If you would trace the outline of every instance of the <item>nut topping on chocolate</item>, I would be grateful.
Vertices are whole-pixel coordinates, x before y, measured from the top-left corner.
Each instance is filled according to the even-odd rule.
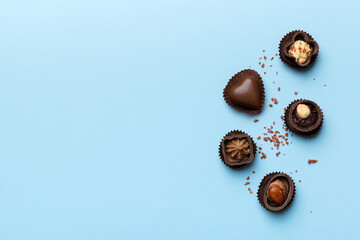
[[[246,158],[249,157],[250,152],[249,145],[249,144],[246,138],[242,139],[235,138],[227,143],[225,147],[225,151],[229,154],[231,158],[238,160],[241,160]]]
[[[271,186],[268,191],[269,195],[270,196],[268,196],[270,200],[280,206],[281,205],[283,204],[284,200],[285,199],[283,194],[280,188],[276,186]]]
[[[295,57],[296,62],[301,63],[301,64],[306,62],[308,60],[308,56],[310,55],[313,50],[309,44],[304,41],[300,40],[298,40],[296,41],[290,45],[288,52],[288,54]]]
[[[310,113],[310,109],[307,105],[303,104],[298,104],[296,109],[297,113],[297,114],[301,119],[305,119],[309,117]]]
[[[288,189],[289,189],[288,183],[284,180],[281,180],[277,179],[269,185],[267,192],[267,196],[270,201],[280,206],[281,205],[283,204],[288,193]]]

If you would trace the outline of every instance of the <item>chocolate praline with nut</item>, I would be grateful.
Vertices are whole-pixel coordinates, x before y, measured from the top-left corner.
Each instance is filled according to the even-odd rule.
[[[245,112],[251,114],[256,114],[261,112],[263,108],[265,99],[265,91],[263,82],[261,76],[254,70],[246,69],[234,75],[228,82],[226,86],[223,91],[223,96],[227,104],[233,108],[237,110]]]
[[[265,176],[262,180],[259,186],[257,194],[258,199],[261,205],[266,209],[273,212],[277,212],[283,210],[289,206],[293,200],[295,195],[295,184],[292,178],[288,175],[284,173],[276,172],[275,173],[271,173]]]
[[[289,130],[299,135],[308,136],[316,134],[320,129],[322,125],[323,121],[323,114],[321,108],[314,102],[310,100],[299,99],[294,101],[286,108],[285,113],[285,123]]]
[[[296,30],[291,32],[284,36],[279,45],[279,54],[282,61],[290,66],[295,69],[305,69],[315,62],[316,59],[319,52],[319,46],[312,36],[306,32],[300,30]]]
[[[247,164],[251,163],[254,159],[256,154],[256,149],[257,149],[256,145],[253,140],[249,135],[244,132],[238,130],[234,130],[226,134],[222,140],[219,147],[219,153],[220,157],[224,164],[231,168],[235,168],[234,169],[243,167]]]

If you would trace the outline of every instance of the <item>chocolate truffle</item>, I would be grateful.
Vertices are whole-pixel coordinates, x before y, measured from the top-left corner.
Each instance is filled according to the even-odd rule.
[[[314,101],[300,99],[293,102],[286,108],[285,115],[285,123],[290,130],[295,133],[301,135],[306,135],[304,136],[316,134],[320,129],[322,125],[323,119],[323,115],[322,111],[318,105]]]
[[[252,114],[260,113],[264,105],[265,98],[265,94],[264,85],[261,77],[255,70],[246,69],[234,75],[228,82],[224,89],[223,94],[225,101],[232,107],[237,110],[246,112]]]
[[[233,168],[239,168],[245,166],[253,161],[256,154],[256,145],[251,137],[247,134],[243,132],[238,130],[234,130],[226,134],[222,140],[219,147],[219,154],[221,159],[226,166]]]
[[[296,69],[304,69],[311,65],[315,60],[317,56],[319,51],[319,47],[316,41],[312,37],[311,35],[303,31],[297,30],[298,31],[293,31],[284,36],[280,43],[279,48],[280,57],[283,62]]]
[[[261,182],[259,186],[257,196],[258,194],[258,199],[261,205],[266,209],[270,211],[277,212],[282,210],[286,208],[292,201],[294,197],[295,193],[295,186],[294,182],[290,176],[284,173],[275,172],[277,173],[271,173],[265,176]]]

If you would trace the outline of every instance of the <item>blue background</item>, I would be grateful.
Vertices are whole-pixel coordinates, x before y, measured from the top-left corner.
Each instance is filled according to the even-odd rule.
[[[172,1],[60,0],[48,1],[2,0],[0,6],[0,238],[5,240],[20,239],[297,239],[355,239],[359,232],[359,190],[358,177],[360,165],[358,149],[359,121],[358,101],[359,89],[359,1],[254,1]],[[280,149],[286,156],[275,157],[268,144],[262,144],[268,157],[262,160],[258,154],[251,167],[236,171],[226,168],[218,157],[218,146],[222,137],[230,130],[241,129],[256,137],[275,120],[277,128],[281,128],[280,116],[287,105],[296,98],[311,98],[322,107],[325,117],[324,125],[319,135],[311,139],[293,136],[291,145]],[[261,73],[266,87],[266,106],[274,96],[280,103],[272,108],[267,107],[256,117],[232,110],[223,100],[222,91],[230,76],[250,66]],[[312,34],[320,45],[320,54],[313,68],[303,73],[292,70],[276,58],[265,76],[258,64],[263,48],[268,57],[274,56],[281,39],[288,31],[302,29]],[[291,172],[298,188],[295,199],[289,210],[281,214],[270,213],[260,206],[255,194],[250,194],[244,184],[248,175],[254,193],[263,176],[272,171]],[[307,165],[308,158],[320,160],[316,165]],[[261,120],[257,123],[253,122],[254,117]]]

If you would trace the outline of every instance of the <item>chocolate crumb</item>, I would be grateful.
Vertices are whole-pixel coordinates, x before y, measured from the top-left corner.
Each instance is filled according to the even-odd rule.
[[[253,169],[252,173],[254,174],[255,172]]]
[[[309,159],[308,162],[309,164],[313,163],[313,164],[318,162],[318,160],[313,159]]]
[[[295,95],[299,94],[297,93],[299,92],[294,92]]]
[[[253,120],[255,123],[259,121],[259,119],[255,119]]]
[[[245,186],[250,184],[250,182],[247,182],[243,185]]]
[[[246,179],[247,180],[251,179],[250,178],[249,175]]]

